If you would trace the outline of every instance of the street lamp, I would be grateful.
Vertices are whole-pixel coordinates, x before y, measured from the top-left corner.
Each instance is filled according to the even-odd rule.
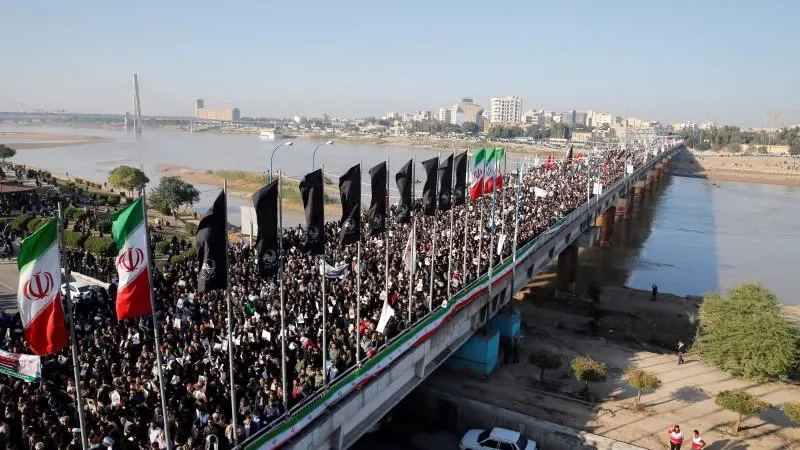
[[[285,146],[289,147],[293,145],[293,141],[290,141],[283,143],[276,146],[273,150],[270,159],[269,181],[270,182],[272,182],[273,164],[273,159],[274,155],[278,148]]]
[[[335,141],[331,140],[320,144],[315,147],[313,152],[312,155],[312,171],[314,170],[315,166],[315,156],[318,149],[324,145],[333,145],[334,142]]]

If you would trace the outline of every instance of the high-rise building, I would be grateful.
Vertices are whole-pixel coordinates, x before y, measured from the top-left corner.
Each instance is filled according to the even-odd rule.
[[[438,120],[442,122],[449,123],[451,122],[451,109],[442,107],[443,108],[439,108],[438,116]]]
[[[518,123],[521,121],[522,111],[522,101],[520,97],[512,96],[506,96],[508,97],[491,98],[491,104],[490,123]]]
[[[204,101],[201,97],[201,99],[196,99],[195,102],[195,116],[198,117],[198,111],[204,108]]]
[[[576,119],[576,111],[574,110],[570,110],[572,111],[568,111],[560,113],[560,118],[561,116],[560,122],[566,124],[571,124],[575,123]]]
[[[483,112],[484,110],[482,106],[475,104],[471,98],[463,98],[461,102],[454,104],[451,110],[451,123],[458,125],[461,125],[466,122],[472,122],[477,124],[479,129],[483,130]]]

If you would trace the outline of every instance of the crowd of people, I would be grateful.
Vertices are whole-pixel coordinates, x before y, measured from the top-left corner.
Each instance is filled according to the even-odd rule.
[[[517,206],[519,210],[518,248],[586,201],[591,179],[607,186],[625,175],[626,165],[642,163],[642,150],[612,150],[565,165],[526,167],[520,184],[515,173],[505,173],[504,188],[493,197],[489,195],[453,209],[452,230],[450,212],[438,212],[436,216],[422,216],[420,203],[415,212],[417,257],[413,277],[403,258],[414,224],[396,224],[390,216],[388,233],[376,236],[364,235],[360,262],[357,258],[357,245],[338,246],[339,223],[327,223],[325,260],[331,267],[348,267],[337,277],[326,278],[324,300],[318,259],[302,252],[305,235],[303,228],[283,229],[286,360],[282,357],[279,277],[264,279],[258,275],[254,250],[244,243],[231,243],[229,249],[233,342],[227,342],[227,301],[225,291],[197,292],[198,260],[177,259],[154,270],[153,279],[164,366],[162,374],[157,371],[152,316],[118,322],[114,313],[115,279],[113,261],[74,251],[67,255],[73,270],[86,271],[111,283],[110,289],[89,293],[76,300],[75,320],[81,385],[75,386],[68,350],[52,357],[39,384],[6,377],[0,385],[0,399],[5,415],[0,420],[0,447],[23,449],[80,449],[81,435],[76,407],[76,390],[80,390],[85,400],[86,435],[92,448],[131,449],[167,449],[165,425],[176,448],[202,449],[208,436],[216,436],[221,449],[231,448],[235,440],[244,441],[309,400],[359,363],[378,354],[388,341],[401,334],[448,300],[448,280],[453,294],[512,253]],[[4,315],[0,321],[0,346],[8,351],[27,353],[19,319]],[[377,328],[385,298],[396,311],[381,334]],[[179,255],[189,247],[189,241],[171,238],[168,254]],[[231,408],[229,373],[234,377],[236,408]],[[227,350],[233,350],[234,370],[229,371]],[[496,249],[502,233],[506,235],[499,257]],[[283,387],[282,364],[286,362],[287,386]],[[492,237],[491,210],[495,209],[495,236]],[[165,392],[159,392],[159,375],[165,378]],[[167,395],[167,411],[161,410],[161,395]],[[362,271],[359,298],[356,271]],[[326,313],[326,328],[322,327],[322,307]],[[238,428],[232,427],[232,415],[237,417]],[[433,265],[432,298],[429,284]],[[388,245],[388,284],[386,277]]]

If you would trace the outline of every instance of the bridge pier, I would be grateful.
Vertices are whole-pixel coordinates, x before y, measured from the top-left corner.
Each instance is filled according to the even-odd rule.
[[[600,234],[600,247],[605,248],[610,247],[610,242],[613,235],[614,227],[614,223],[615,209],[610,208],[604,212]]]
[[[558,293],[568,293],[574,291],[577,273],[578,251],[578,247],[575,245],[569,245],[558,255],[557,266],[556,291]]]
[[[630,213],[628,204],[629,202],[627,198],[621,197],[617,199],[615,207],[615,215],[617,220],[624,218],[626,219],[630,219]]]
[[[645,190],[644,188],[645,186],[643,181],[639,180],[634,183],[634,200],[637,202],[641,202],[644,200],[645,196]]]

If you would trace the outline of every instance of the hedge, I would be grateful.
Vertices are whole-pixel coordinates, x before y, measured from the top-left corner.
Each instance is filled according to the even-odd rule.
[[[196,235],[198,227],[198,225],[192,222],[186,222],[184,225],[185,231],[191,236],[192,236]]]
[[[74,219],[75,215],[79,213],[81,211],[78,209],[71,205],[64,209],[63,213],[66,218],[71,220]]]
[[[186,250],[183,254],[187,259],[196,259],[197,257],[197,249],[194,247],[190,247],[190,248]]]
[[[155,251],[156,253],[161,255],[165,255],[169,252],[170,246],[170,242],[166,241],[162,241],[155,244]]]
[[[64,242],[66,246],[76,248],[82,247],[86,241],[88,236],[85,234],[69,230],[64,231]]]
[[[103,219],[99,221],[98,226],[98,230],[103,233],[106,234],[110,234],[112,230],[112,223],[110,219]]]
[[[119,205],[120,203],[120,197],[115,195],[112,195],[107,197],[106,202],[107,206],[111,207],[115,207]]]
[[[89,236],[86,240],[84,247],[89,252],[99,256],[112,256],[116,254],[116,246],[112,238],[107,236]]]
[[[43,218],[39,217],[35,217],[30,220],[27,223],[26,227],[28,232],[31,233],[35,232],[38,228],[47,222],[47,220]]]
[[[21,232],[26,230],[26,225],[33,217],[27,214],[21,214],[13,219],[12,224],[12,228],[17,231]]]

